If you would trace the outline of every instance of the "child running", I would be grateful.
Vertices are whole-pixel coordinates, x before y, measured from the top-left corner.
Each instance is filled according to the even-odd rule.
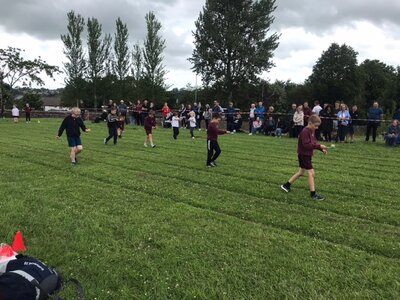
[[[195,139],[194,134],[195,133],[193,133],[196,128],[197,124],[196,119],[196,115],[194,111],[191,111],[189,114],[189,120],[188,118],[190,131],[191,137],[193,139]]]
[[[80,137],[80,129],[87,133],[91,131],[90,129],[86,128],[83,121],[80,117],[81,111],[78,107],[73,107],[71,110],[71,114],[64,119],[59,129],[58,134],[56,137],[58,140],[66,129],[68,144],[71,149],[71,155],[70,153],[71,161],[72,165],[76,165],[78,161],[77,160],[76,156],[83,151],[83,148]]]
[[[154,148],[157,146],[153,143],[152,133],[152,129],[155,128],[156,128],[156,124],[155,115],[154,111],[150,111],[149,115],[144,119],[144,127],[146,134],[146,138],[144,144],[145,147],[148,147],[148,144],[146,143],[150,142],[151,147]]]
[[[107,144],[110,139],[113,138],[114,145],[118,144],[117,143],[118,132],[117,130],[118,126],[118,122],[117,109],[114,107],[112,107],[110,112],[107,117],[107,124],[109,135],[107,138],[104,138],[104,144]]]
[[[173,131],[173,138],[176,140],[179,134],[179,127],[181,119],[181,118],[178,117],[178,113],[177,112],[173,112],[173,115],[171,120],[171,124]]]
[[[220,135],[230,133],[229,131],[221,130],[219,128],[219,124],[221,120],[221,115],[217,113],[213,115],[213,119],[211,121],[208,126],[207,135],[207,145],[208,153],[206,166],[209,167],[216,167],[216,160],[219,156],[221,154],[221,150],[218,143],[218,135]]]
[[[317,194],[315,190],[315,185],[314,180],[315,174],[314,169],[312,165],[312,158],[314,149],[322,151],[325,154],[327,154],[327,147],[318,143],[315,135],[315,131],[321,123],[320,117],[313,115],[308,118],[308,126],[303,129],[300,134],[298,140],[298,158],[300,167],[299,171],[290,178],[289,181],[280,186],[286,192],[291,192],[291,186],[294,182],[305,174],[306,170],[308,171],[308,180],[311,198],[314,200],[321,201],[325,199],[323,196]]]

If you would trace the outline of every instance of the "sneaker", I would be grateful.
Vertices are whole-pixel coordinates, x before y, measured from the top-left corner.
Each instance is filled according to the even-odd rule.
[[[209,168],[214,167],[210,164],[205,167]]]
[[[194,138],[196,137],[192,137],[192,140],[196,139]]]
[[[147,148],[149,146],[147,144],[143,144],[145,145],[143,146]]]
[[[284,184],[280,186],[282,190],[283,190],[288,193],[291,191],[291,188],[287,186]]]
[[[251,133],[247,134],[250,136],[253,134]]]
[[[107,145],[107,139],[105,137],[103,141],[105,145],[106,143]]]
[[[316,195],[312,196],[312,199],[316,201],[321,201],[325,200],[325,197],[321,196],[322,195],[314,194]]]
[[[155,148],[156,147],[155,143],[153,146],[152,144],[152,148]]]
[[[72,166],[76,166],[77,162],[76,161],[72,161],[71,164]]]
[[[213,167],[217,167],[217,164],[215,162],[211,162],[210,165]]]

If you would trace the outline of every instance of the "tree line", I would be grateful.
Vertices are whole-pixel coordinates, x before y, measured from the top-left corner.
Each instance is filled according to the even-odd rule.
[[[63,104],[67,106],[78,105],[86,107],[98,107],[109,99],[134,99],[139,98],[156,99],[163,98],[166,88],[164,78],[166,71],[163,61],[163,52],[165,48],[165,41],[160,34],[162,26],[153,12],[148,12],[145,17],[147,29],[147,35],[142,45],[137,43],[130,47],[128,27],[119,17],[116,21],[116,30],[113,37],[108,33],[103,33],[102,26],[95,17],[86,20],[80,15],[71,10],[67,15],[68,19],[67,33],[60,36],[64,44],[64,53],[68,60],[64,65],[64,70],[67,76],[65,88],[62,97]],[[86,28],[87,35],[86,43],[82,40]]]

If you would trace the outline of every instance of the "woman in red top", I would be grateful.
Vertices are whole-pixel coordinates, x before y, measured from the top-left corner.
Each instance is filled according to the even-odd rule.
[[[171,111],[169,107],[167,102],[165,102],[163,107],[162,110],[163,121],[162,124],[164,125],[166,120],[168,116]]]

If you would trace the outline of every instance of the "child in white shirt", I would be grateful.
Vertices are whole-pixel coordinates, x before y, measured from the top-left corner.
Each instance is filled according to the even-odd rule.
[[[173,137],[176,141],[178,134],[179,136],[179,127],[181,119],[181,118],[178,117],[178,113],[177,112],[173,112],[173,115],[171,120],[171,124],[173,131]]]
[[[189,122],[191,138],[194,139],[195,139],[194,135],[193,133],[196,128],[197,124],[196,120],[195,113],[196,112],[192,111],[189,113],[189,117],[190,116],[188,120]]]

